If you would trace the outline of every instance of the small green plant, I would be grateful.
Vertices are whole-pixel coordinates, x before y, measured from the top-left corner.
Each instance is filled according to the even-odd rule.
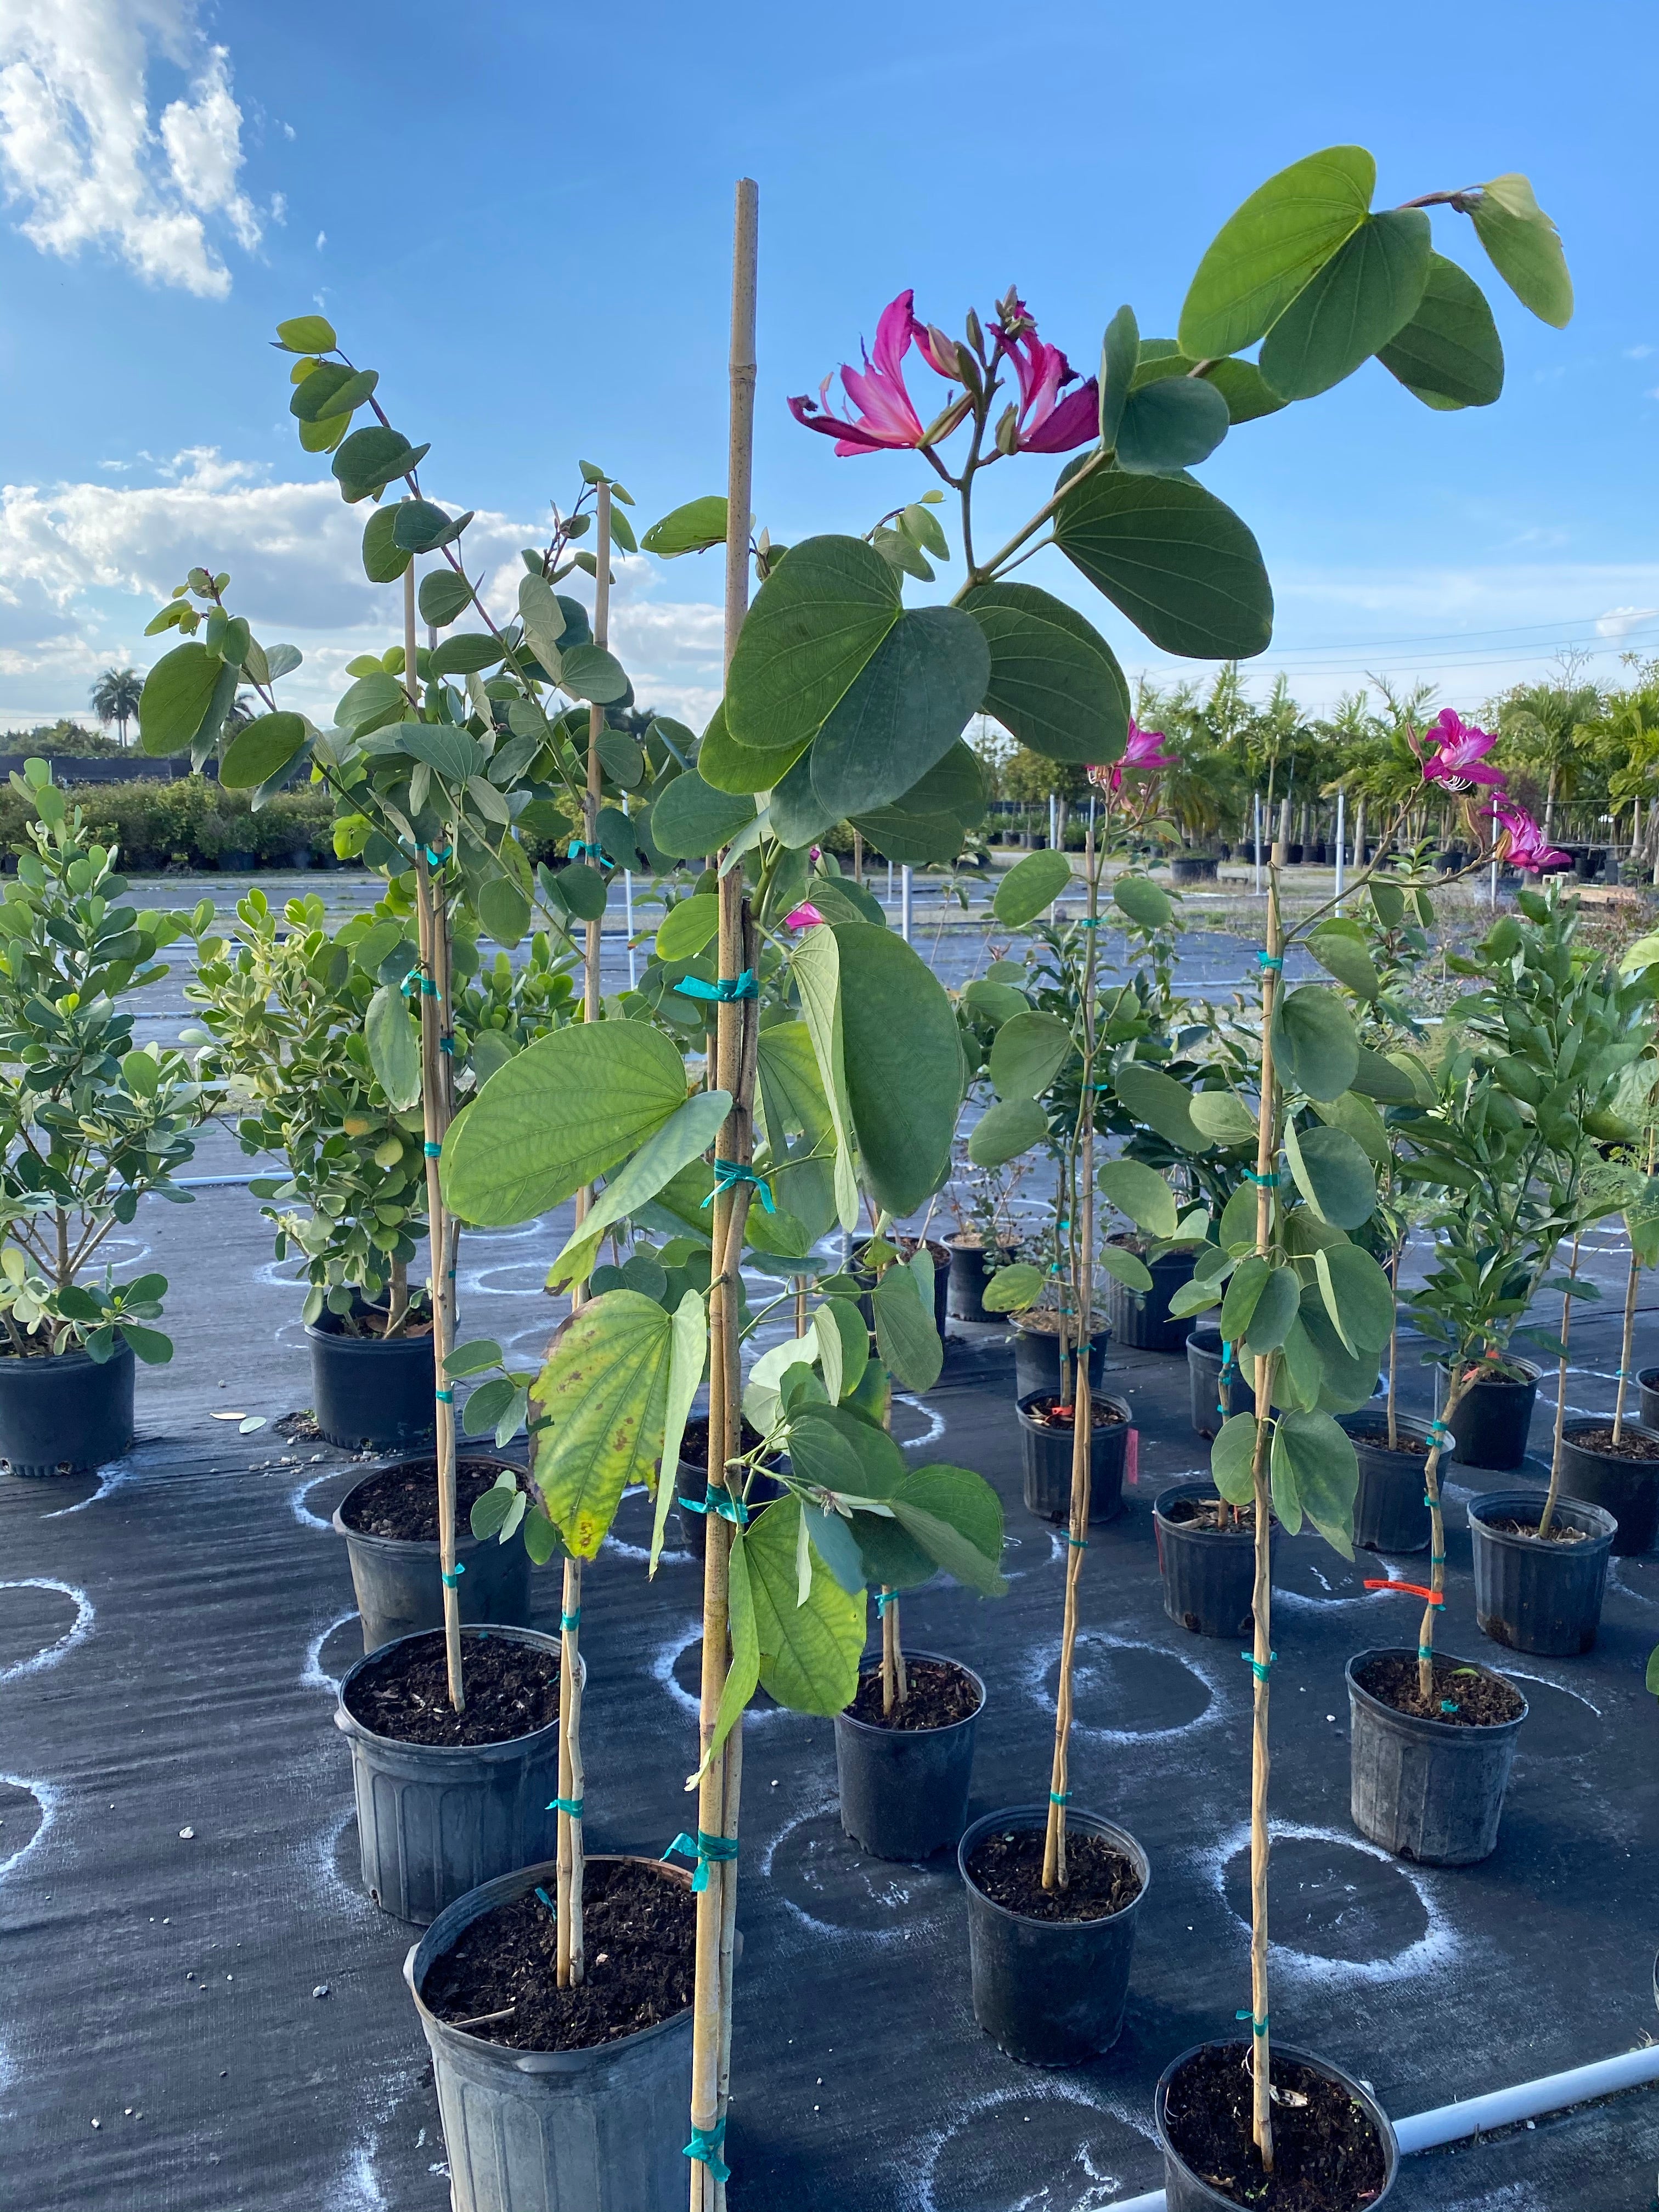
[[[170,972],[155,956],[181,936],[202,936],[214,911],[205,900],[192,914],[141,910],[129,903],[114,851],[88,836],[83,809],[68,805],[45,761],[32,758],[10,781],[32,813],[0,910],[0,1314],[11,1353],[29,1357],[82,1347],[100,1362],[112,1356],[118,1333],[147,1363],[170,1359],[172,1341],[155,1327],[167,1284],[158,1273],[118,1286],[106,1263],[101,1283],[82,1283],[116,1228],[131,1224],[145,1195],[190,1202],[175,1178],[194,1153],[193,1133],[208,1109],[186,1059],[175,1050],[134,1046],[134,1015],[119,1010],[122,997]]]

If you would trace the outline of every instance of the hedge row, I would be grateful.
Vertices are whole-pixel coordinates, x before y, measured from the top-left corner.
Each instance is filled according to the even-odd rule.
[[[216,867],[224,854],[249,854],[258,865],[283,866],[298,851],[331,852],[332,799],[325,791],[305,789],[277,794],[255,814],[246,799],[197,776],[175,780],[82,785],[68,794],[83,811],[88,830],[101,842],[118,846],[124,866],[134,871]],[[24,825],[33,811],[15,788],[0,787],[0,848],[9,859],[24,839]]]

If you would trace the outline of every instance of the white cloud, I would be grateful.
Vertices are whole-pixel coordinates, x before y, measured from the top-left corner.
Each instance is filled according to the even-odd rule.
[[[1598,635],[1621,641],[1634,629],[1659,617],[1659,607],[1622,605],[1609,610],[1596,620],[1595,628]]]
[[[319,229],[317,234],[315,244],[317,250],[320,251],[326,246],[326,230]]]
[[[258,247],[262,230],[257,210],[240,187],[242,112],[232,92],[228,53],[202,39],[190,0],[0,0],[0,161],[8,198],[25,210],[19,228],[42,251],[69,259],[89,245],[109,248],[146,280],[217,298],[228,293],[231,277],[210,235],[210,220],[227,228],[246,252]],[[147,79],[156,54],[191,74],[187,95],[169,102],[152,125]]]

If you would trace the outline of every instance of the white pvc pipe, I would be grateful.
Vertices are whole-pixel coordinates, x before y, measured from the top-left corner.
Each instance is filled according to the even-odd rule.
[[[1340,915],[1345,886],[1346,790],[1340,787],[1337,795],[1335,844],[1334,912]]]
[[[1403,2156],[1437,2148],[1506,2126],[1517,2124],[1625,2090],[1659,2081],[1658,2044],[1638,2048],[1608,2058],[1402,2118],[1393,2124],[1400,2150]],[[1113,2203],[1107,2212],[1166,2212],[1165,2191],[1159,2190]]]
[[[905,864],[901,869],[901,935],[906,943],[911,942],[913,921],[913,867]]]

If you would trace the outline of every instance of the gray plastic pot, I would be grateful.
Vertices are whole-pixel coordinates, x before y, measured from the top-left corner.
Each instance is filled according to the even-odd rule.
[[[1430,1865],[1465,1865],[1483,1860],[1495,1849],[1518,1732],[1528,1712],[1523,1697],[1522,1712],[1512,1721],[1477,1727],[1402,1713],[1371,1695],[1357,1678],[1370,1662],[1384,1656],[1412,1659],[1413,1651],[1402,1648],[1365,1651],[1349,1660],[1346,1670],[1351,1714],[1351,1814],[1355,1825],[1368,1839],[1407,1859]]]
[[[1167,2126],[1167,2107],[1171,2088],[1184,2068],[1206,2049],[1218,2047],[1243,2055],[1244,2045],[1230,2043],[1218,2045],[1197,2045],[1182,2053],[1166,2068],[1156,2087],[1153,2116],[1156,2133],[1165,2160],[1165,2212],[1239,2212],[1238,2199],[1218,2191],[1193,2172],[1170,2144]],[[1384,2179],[1376,2194],[1366,2200],[1365,2212],[1370,2212],[1389,2196],[1398,2172],[1399,2148],[1392,2124],[1374,2096],[1355,2078],[1312,2054],[1275,2040],[1270,2049],[1270,2075],[1273,2058],[1282,2058],[1310,2068],[1327,2080],[1338,2083],[1371,2122],[1379,2137],[1384,2158]]]
[[[133,1440],[135,1358],[124,1338],[101,1364],[82,1350],[33,1358],[0,1357],[0,1455],[14,1475],[31,1479],[90,1472],[124,1455]]]
[[[982,1325],[1006,1322],[1006,1316],[985,1310],[982,1295],[988,1281],[986,1249],[978,1243],[962,1243],[952,1239],[948,1242],[947,1310],[949,1317]],[[1012,1242],[995,1248],[997,1267],[1010,1265],[1019,1247]]]
[[[1059,1336],[1054,1332],[1031,1328],[1023,1320],[1016,1320],[1013,1331],[1015,1358],[1015,1395],[1018,1401],[1038,1392],[1058,1393],[1060,1386]],[[1103,1370],[1104,1355],[1110,1335],[1109,1327],[1100,1322],[1088,1349],[1091,1385],[1098,1392]],[[1078,1365],[1078,1346],[1068,1342],[1067,1362],[1074,1375]]]
[[[434,1431],[435,1370],[431,1334],[386,1339],[349,1337],[340,1332],[337,1317],[327,1313],[305,1330],[311,1356],[313,1416],[325,1440],[348,1449],[407,1447],[431,1438]]]
[[[1194,1260],[1191,1251],[1176,1251],[1148,1263],[1152,1288],[1143,1293],[1135,1292],[1113,1277],[1108,1280],[1104,1296],[1113,1337],[1120,1346],[1172,1354],[1181,1352],[1194,1326],[1191,1318],[1170,1318],[1169,1309],[1171,1298],[1193,1276]]]
[[[558,1787],[558,1727],[556,1720],[523,1737],[471,1747],[424,1746],[380,1737],[365,1727],[347,1710],[346,1695],[356,1676],[382,1654],[357,1661],[342,1682],[334,1722],[350,1743],[363,1885],[375,1903],[395,1917],[423,1925],[478,1886],[544,1857],[556,1846],[556,1816],[549,1808]],[[465,1643],[484,1633],[558,1654],[559,1637],[514,1626],[466,1631]]]
[[[332,1527],[345,1540],[367,1654],[405,1635],[441,1627],[445,1618],[438,1543],[383,1538],[350,1527],[345,1510],[365,1485],[401,1463],[378,1468],[343,1499],[332,1516]],[[502,1545],[494,1537],[482,1540],[459,1531],[455,1553],[462,1578],[456,1588],[463,1624],[529,1626],[532,1562],[521,1540]],[[522,1473],[513,1461],[470,1451],[457,1463]]]
[[[1184,1500],[1214,1500],[1219,1496],[1214,1484],[1206,1478],[1191,1478],[1166,1487],[1155,1499],[1153,1518],[1166,1614],[1191,1632],[1218,1638],[1249,1636],[1254,1618],[1255,1540],[1251,1529],[1206,1529],[1170,1518],[1171,1509]],[[1276,1557],[1282,1536],[1281,1526],[1275,1520],[1269,1529],[1270,1559]]]
[[[1544,1504],[1543,1494],[1535,1490],[1488,1492],[1472,1499],[1467,1510],[1473,1543],[1476,1613],[1481,1632],[1504,1647],[1540,1656],[1577,1656],[1592,1650],[1598,1632],[1609,1556],[1617,1525],[1612,1515],[1598,1506],[1565,1497],[1557,1501],[1556,1522],[1583,1532],[1586,1541],[1567,1545],[1500,1531],[1492,1524],[1509,1517],[1536,1522]]]
[[[836,1745],[842,1826],[849,1838],[874,1856],[916,1863],[958,1843],[965,1824],[978,1720],[984,1709],[986,1693],[983,1680],[963,1663],[929,1651],[905,1651],[906,1661],[931,1660],[955,1667],[968,1676],[978,1692],[979,1705],[969,1717],[941,1728],[919,1729],[886,1729],[860,1721],[848,1711],[835,1716]]]
[[[1396,1435],[1418,1448],[1415,1456],[1389,1449],[1386,1410],[1368,1409],[1337,1416],[1338,1423],[1353,1442],[1358,1468],[1353,1540],[1355,1546],[1392,1555],[1426,1550],[1431,1540],[1431,1516],[1424,1489],[1430,1438],[1421,1424],[1396,1419]],[[1443,1446],[1439,1465],[1443,1471],[1453,1455],[1453,1446]]]
[[[1659,1538],[1659,1460],[1638,1460],[1585,1446],[1577,1440],[1587,1430],[1607,1431],[1612,1425],[1605,1416],[1565,1424],[1561,1443],[1562,1482],[1575,1499],[1596,1505],[1613,1516],[1617,1527],[1611,1550],[1615,1556],[1632,1556],[1651,1552]]]
[[[1127,1832],[1089,1812],[1067,1808],[1066,1832],[1099,1836],[1130,1857],[1140,1875],[1141,1892],[1129,1905],[1109,1917],[1080,1922],[1051,1922],[1030,1919],[995,1904],[977,1887],[968,1871],[968,1863],[980,1839],[994,1829],[1042,1829],[1047,1821],[1046,1807],[1024,1806],[993,1812],[969,1826],[958,1844],[958,1863],[967,1895],[972,1997],[975,2022],[1008,2056],[1024,2064],[1053,2067],[1076,2064],[1110,2047],[1121,2031],[1139,1914],[1150,1883],[1150,1865],[1141,1845]]]
[[[1221,1378],[1224,1363],[1223,1340],[1214,1325],[1198,1324],[1188,1334],[1185,1348],[1189,1373],[1189,1398],[1192,1425],[1199,1434],[1212,1438],[1217,1434],[1223,1417]],[[1225,1414],[1255,1412],[1255,1392],[1238,1370],[1236,1360],[1229,1367],[1225,1394]]]
[[[1659,1366],[1650,1366],[1640,1370],[1638,1376],[1639,1396],[1639,1418],[1644,1426],[1659,1430]]]
[[[543,2052],[504,2047],[437,2019],[422,1999],[426,1977],[474,1920],[539,1886],[553,1891],[557,1863],[549,1860],[489,1881],[450,1905],[405,1957],[404,1972],[430,2049],[450,2174],[452,2212],[682,2212],[687,2187],[684,2144],[691,2088],[692,2016],[690,2008],[651,2028],[588,2049]],[[657,1867],[663,1878],[689,1882],[684,1871]]]
[[[1024,1501],[1028,1510],[1058,1525],[1070,1519],[1074,1440],[1071,1431],[1053,1428],[1036,1418],[1036,1407],[1052,1402],[1056,1395],[1053,1385],[1020,1400],[1017,1409],[1021,1431],[1024,1477]],[[1091,1425],[1090,1441],[1090,1526],[1104,1525],[1123,1512],[1122,1492],[1133,1412],[1127,1401],[1096,1389],[1092,1399],[1112,1407],[1120,1417],[1113,1422]]]

